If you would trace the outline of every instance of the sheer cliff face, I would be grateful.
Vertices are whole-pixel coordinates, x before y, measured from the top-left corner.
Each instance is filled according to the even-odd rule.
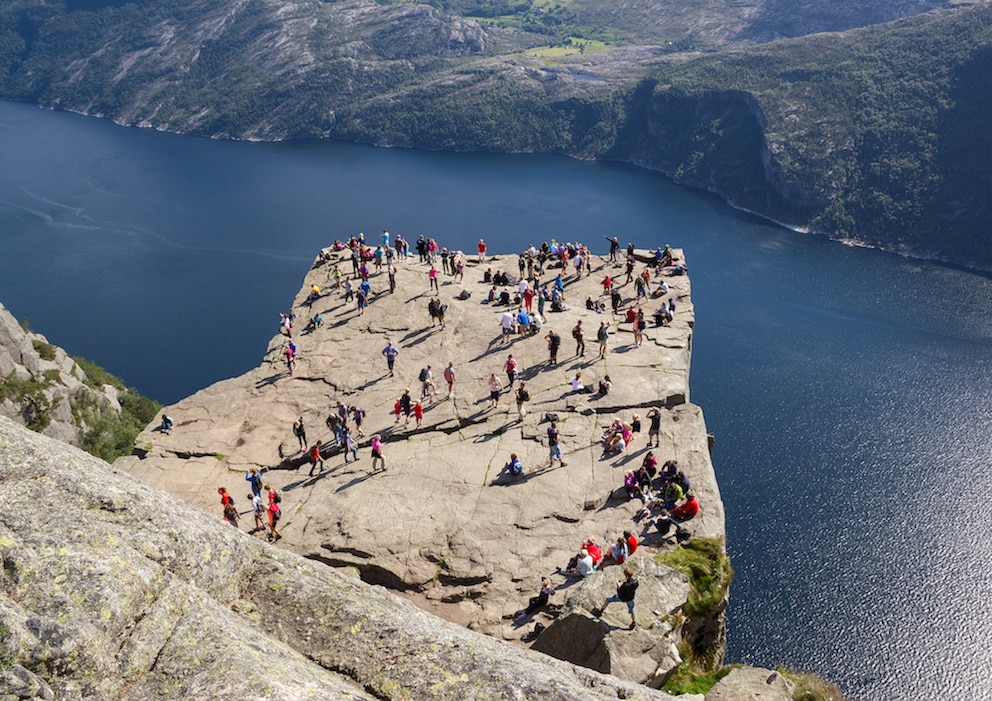
[[[65,444],[40,436],[0,417],[0,479],[5,487],[0,509],[0,693],[23,698],[206,699],[264,697],[277,700],[305,698],[494,700],[528,698],[545,700],[664,699],[667,695],[547,658],[508,648],[498,641],[443,622],[382,591],[261,542]]]

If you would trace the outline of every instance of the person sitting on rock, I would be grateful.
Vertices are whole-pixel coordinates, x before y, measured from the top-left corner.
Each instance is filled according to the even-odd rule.
[[[514,622],[519,622],[524,620],[536,612],[547,604],[550,597],[553,593],[552,582],[546,577],[542,577],[541,582],[541,587],[537,596],[531,597],[527,607],[523,610],[516,613],[514,617]]]
[[[629,500],[630,499],[639,498],[641,493],[640,488],[636,474],[632,470],[627,470],[625,473],[623,486]]]
[[[665,508],[672,509],[684,498],[684,492],[679,484],[672,481],[667,482],[663,491],[663,501]]]
[[[698,514],[700,507],[697,499],[694,494],[689,494],[686,498],[679,502],[672,511],[672,516],[681,523],[692,519]]]
[[[663,464],[662,469],[658,476],[658,477],[663,483],[672,480],[677,476],[678,471],[678,464],[676,460],[668,460]]]
[[[516,453],[511,453],[509,461],[504,466],[502,472],[507,472],[512,479],[521,475],[523,471],[522,463]]]
[[[626,561],[629,554],[626,540],[622,537],[619,537],[606,554],[598,568],[601,570],[610,565],[617,564],[622,564]]]
[[[559,574],[571,577],[587,577],[596,570],[588,550],[582,549],[575,560],[576,565],[557,570]]]
[[[593,560],[594,565],[598,565],[601,560],[602,560],[603,554],[602,550],[594,538],[590,537],[586,541],[582,543],[580,549],[584,549],[588,551]]]
[[[605,375],[603,379],[599,381],[598,386],[598,393],[600,396],[604,396],[610,393],[612,389],[612,382],[609,375]]]
[[[167,435],[171,435],[173,427],[173,419],[169,416],[163,413],[161,423],[159,429],[161,432]]]

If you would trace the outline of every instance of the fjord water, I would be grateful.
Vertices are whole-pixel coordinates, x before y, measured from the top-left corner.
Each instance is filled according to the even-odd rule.
[[[97,120],[0,102],[0,301],[55,343],[102,364],[140,390],[166,403],[255,366],[318,248],[353,232],[389,229],[413,239],[423,231],[449,247],[470,250],[482,235],[492,251],[515,250],[544,239],[582,240],[605,252],[604,233],[645,246],[669,243],[687,250],[696,314],[691,388],[716,439],[714,461],[727,510],[728,546],[736,571],[729,617],[729,661],[798,667],[834,680],[853,699],[981,698],[992,662],[987,601],[992,577],[988,531],[992,477],[988,469],[992,387],[992,282],[985,276],[797,234],[734,211],[714,199],[637,169],[550,157],[422,153],[318,142],[263,144],[221,142],[122,128]],[[400,286],[426,287],[425,276],[399,272]]]

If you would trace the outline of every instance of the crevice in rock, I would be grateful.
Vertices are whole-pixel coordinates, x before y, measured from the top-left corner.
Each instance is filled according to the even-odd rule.
[[[311,560],[320,562],[334,568],[353,568],[358,570],[361,580],[369,584],[382,586],[390,590],[408,592],[422,592],[423,586],[413,585],[403,580],[392,571],[372,563],[365,563],[318,553],[306,553],[302,556]]]

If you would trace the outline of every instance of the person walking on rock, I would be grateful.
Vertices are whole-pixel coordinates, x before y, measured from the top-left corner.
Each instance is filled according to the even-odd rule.
[[[346,465],[349,461],[347,456],[350,451],[355,461],[359,459],[356,442],[355,442],[350,431],[350,430],[345,429],[344,446],[344,456]]]
[[[526,413],[525,403],[530,400],[530,393],[526,386],[525,382],[521,381],[516,392],[516,403],[519,419],[523,419]]]
[[[498,408],[498,404],[500,393],[502,392],[503,388],[502,382],[492,373],[489,379],[488,385],[490,393],[490,404],[489,408]]]
[[[562,453],[560,443],[560,438],[557,421],[552,421],[547,431],[549,450],[549,467],[553,466],[553,461],[557,458],[562,468],[567,464],[562,461]]]
[[[259,471],[255,468],[251,468],[246,474],[245,478],[250,484],[253,494],[257,496],[260,495],[262,488],[262,480]]]
[[[383,449],[380,434],[374,434],[371,439],[370,443],[372,462],[372,472],[376,472],[377,463],[380,466],[382,471],[386,470],[385,462],[382,452]]]
[[[607,347],[608,335],[609,333],[608,328],[605,322],[601,322],[600,326],[597,332],[597,338],[599,345],[599,359],[605,359]]]
[[[299,448],[299,452],[306,450],[307,444],[306,432],[302,415],[293,425],[293,429],[294,435],[298,438]]]
[[[453,361],[449,361],[448,366],[444,369],[443,375],[448,387],[446,399],[451,399],[454,397],[453,392],[453,387],[456,378],[455,371],[453,367]]]
[[[309,455],[310,466],[309,476],[313,476],[314,471],[318,464],[320,465],[320,472],[324,472],[324,461],[321,452],[322,440],[317,440],[315,444],[310,448]]]
[[[432,263],[428,273],[429,281],[430,285],[429,289],[433,290],[437,293],[439,293],[438,279],[439,273]]]
[[[266,509],[262,501],[260,493],[256,493],[253,495],[248,495],[252,505],[252,511],[254,518],[255,526],[251,533],[261,532],[265,530],[265,523]]]
[[[395,360],[399,353],[398,349],[390,342],[381,352],[386,357],[390,377],[394,377],[394,366]]]
[[[512,389],[516,378],[518,364],[510,353],[504,367],[508,380],[508,386]]]
[[[632,630],[636,627],[635,610],[635,595],[638,584],[638,580],[634,578],[632,569],[629,566],[623,569],[625,579],[617,581],[616,594],[610,596],[605,599],[603,605],[593,611],[594,616],[599,617],[610,603],[617,602],[622,602],[626,603],[631,619],[630,629]]]

